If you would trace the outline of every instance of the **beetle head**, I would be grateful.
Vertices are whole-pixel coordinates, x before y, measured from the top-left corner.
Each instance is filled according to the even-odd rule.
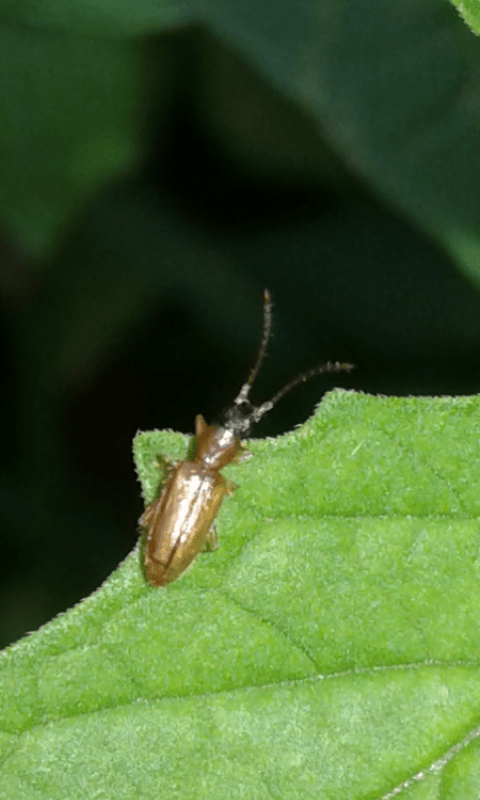
[[[237,397],[232,406],[227,409],[223,414],[221,418],[220,425],[225,428],[232,431],[236,437],[240,439],[248,437],[252,427],[257,420],[255,416],[257,410],[248,399],[243,399],[239,401]]]
[[[260,421],[284,395],[297,385],[316,375],[328,372],[350,371],[354,366],[350,364],[337,362],[328,362],[300,374],[275,394],[273,398],[256,407],[252,404],[248,398],[251,388],[263,362],[271,332],[272,315],[270,293],[265,289],[264,294],[263,319],[263,330],[260,345],[255,364],[246,382],[242,387],[232,406],[223,413],[220,425],[229,430],[238,438],[244,438],[248,436],[253,425]]]

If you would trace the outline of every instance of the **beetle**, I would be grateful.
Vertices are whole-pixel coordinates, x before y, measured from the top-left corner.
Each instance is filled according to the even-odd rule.
[[[230,494],[239,487],[224,477],[219,470],[247,453],[241,440],[249,434],[252,427],[293,387],[315,375],[327,372],[350,371],[352,364],[329,362],[300,374],[268,401],[255,408],[248,399],[251,388],[263,361],[271,334],[272,306],[269,292],[265,289],[263,308],[263,331],[256,361],[247,381],[242,386],[239,393],[218,424],[207,425],[202,415],[197,415],[195,422],[196,449],[192,459],[172,462],[162,457],[165,479],[160,496],[148,505],[141,519],[141,524],[146,535],[144,564],[147,578],[152,586],[165,586],[178,578],[202,550],[217,548],[215,520],[225,495]]]

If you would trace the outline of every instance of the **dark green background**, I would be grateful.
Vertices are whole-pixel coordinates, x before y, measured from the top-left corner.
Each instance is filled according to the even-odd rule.
[[[0,287],[3,444],[0,477],[0,510],[3,530],[0,593],[0,645],[14,640],[93,591],[134,545],[142,507],[130,446],[137,429],[166,428],[189,432],[199,411],[210,421],[234,397],[252,362],[260,333],[262,290],[268,286],[274,299],[274,337],[253,400],[263,401],[298,372],[326,360],[351,360],[358,367],[351,376],[317,379],[293,393],[261,425],[255,435],[275,435],[307,419],[324,390],[336,384],[379,394],[476,394],[480,383],[480,300],[477,287],[479,210],[480,134],[477,87],[480,44],[446,3],[371,2],[367,18],[350,2],[233,3],[176,5],[176,12],[136,1],[133,7],[99,3],[59,3],[11,2],[0,11],[0,104],[3,126],[0,135]]]

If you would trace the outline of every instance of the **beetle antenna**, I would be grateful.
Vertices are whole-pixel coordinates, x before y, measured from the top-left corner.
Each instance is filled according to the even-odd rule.
[[[265,288],[264,292],[263,315],[263,329],[262,336],[255,364],[247,380],[243,385],[238,395],[233,402],[236,405],[244,404],[247,399],[253,384],[258,374],[265,356],[268,342],[271,334],[272,316],[272,305],[269,291]]]
[[[327,362],[326,364],[315,367],[300,374],[275,394],[271,400],[263,403],[258,407],[253,410],[253,415],[256,423],[268,412],[273,408],[280,399],[292,389],[299,384],[306,381],[316,375],[329,372],[351,371],[355,366],[349,363],[331,362]]]
[[[266,413],[270,411],[283,396],[296,386],[316,375],[328,372],[350,371],[354,368],[352,364],[340,362],[330,362],[313,368],[300,374],[291,381],[273,396],[270,400],[255,408],[248,399],[251,388],[258,374],[265,356],[268,343],[271,334],[272,318],[272,305],[269,291],[265,288],[263,307],[263,331],[257,357],[253,368],[247,380],[242,386],[238,395],[231,406],[222,414],[222,426],[231,431],[238,437],[248,435],[253,424],[257,423]]]

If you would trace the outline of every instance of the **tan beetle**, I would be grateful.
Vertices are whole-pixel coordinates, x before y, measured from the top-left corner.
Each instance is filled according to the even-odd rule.
[[[260,369],[271,333],[272,312],[269,291],[264,290],[263,333],[255,365],[232,405],[225,413],[220,423],[208,426],[200,414],[196,416],[195,433],[197,440],[195,455],[191,460],[171,462],[163,458],[166,477],[160,496],[148,505],[141,519],[141,524],[146,534],[145,567],[147,578],[152,586],[164,586],[178,578],[202,550],[217,548],[215,520],[225,495],[230,494],[239,487],[222,475],[220,470],[246,451],[240,440],[247,436],[254,425],[293,387],[315,375],[327,372],[350,371],[353,367],[349,363],[329,362],[299,375],[268,401],[255,408],[248,399],[252,385]]]

